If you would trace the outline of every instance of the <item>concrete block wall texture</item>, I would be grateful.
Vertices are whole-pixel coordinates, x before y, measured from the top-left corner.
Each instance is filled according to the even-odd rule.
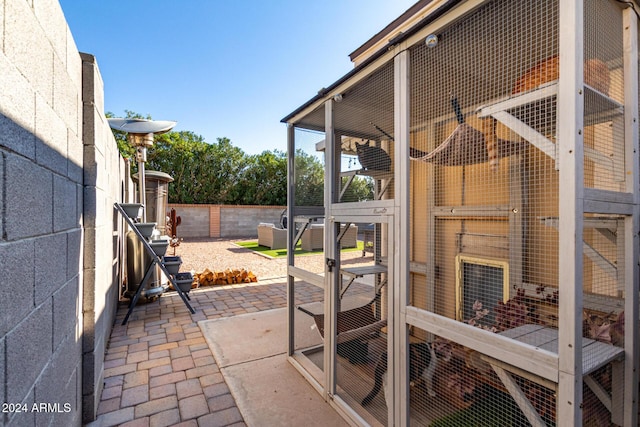
[[[84,318],[82,331],[83,350],[82,404],[84,421],[94,420],[102,390],[104,366],[104,353],[114,320],[120,291],[121,273],[123,224],[113,206],[115,202],[124,201],[125,194],[126,166],[119,156],[117,147],[103,110],[103,84],[96,58],[92,55],[82,53],[83,98],[84,177],[84,197],[83,214],[84,222],[83,271],[83,292],[81,296]]]
[[[280,216],[285,207],[275,206],[244,206],[181,204],[169,204],[168,209],[175,208],[177,215],[181,217],[181,224],[178,228],[178,237],[187,238],[206,238],[210,237],[217,238],[248,238],[257,237],[257,225],[263,222],[272,223],[278,225],[280,221]]]
[[[176,216],[180,216],[181,220],[181,224],[177,229],[178,237],[194,238],[203,237],[215,237],[210,235],[210,214],[209,205],[181,205],[169,204],[167,209],[176,208]]]
[[[103,88],[97,65],[90,55],[80,56],[57,0],[0,0],[0,168],[0,323],[0,403],[60,405],[61,412],[0,413],[0,425],[54,425],[77,426],[94,418],[101,389],[104,350],[115,314],[119,288],[119,266],[117,262],[121,240],[121,222],[114,218],[113,203],[122,199],[125,170],[103,112]]]
[[[250,237],[257,236],[257,227],[259,223],[272,223],[278,226],[280,219],[280,215],[285,207],[238,206],[225,206],[221,208],[220,217],[220,229],[221,237]]]

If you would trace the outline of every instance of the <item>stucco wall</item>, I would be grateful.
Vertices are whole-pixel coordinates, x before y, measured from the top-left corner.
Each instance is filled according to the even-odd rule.
[[[217,237],[224,238],[247,237],[257,237],[257,224],[264,222],[279,224],[281,214],[285,206],[244,206],[181,204],[169,204],[169,209],[175,208],[177,215],[181,217],[181,224],[178,228],[178,236],[185,238],[196,238]]]
[[[0,413],[0,425],[81,425],[84,399],[85,418],[91,418],[96,409],[89,404],[99,398],[105,344],[111,329],[118,290],[114,264],[118,238],[113,236],[113,201],[119,192],[123,168],[112,137],[102,117],[102,83],[94,63],[83,74],[83,63],[58,2],[54,0],[0,0],[0,135],[0,318],[0,402],[28,405],[48,403],[60,411],[16,413]],[[95,77],[83,92],[83,79]],[[83,127],[83,120],[93,131]]]

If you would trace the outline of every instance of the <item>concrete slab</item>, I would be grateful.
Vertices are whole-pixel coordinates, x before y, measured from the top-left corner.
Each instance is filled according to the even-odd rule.
[[[308,427],[345,426],[350,426],[315,390],[287,360],[285,354],[278,355],[221,369],[224,377],[248,426],[304,426]]]
[[[285,308],[255,312],[231,317],[202,321],[198,322],[201,329],[213,353],[220,368],[255,360],[287,352],[287,312]],[[296,343],[303,348],[314,346],[322,343],[319,333],[313,334],[304,333],[296,337]],[[301,312],[296,311],[295,321],[297,325],[296,330],[306,332],[314,325],[313,318]]]
[[[230,390],[245,421],[248,426],[343,426],[349,425],[317,392],[287,360],[286,352],[287,340],[287,308],[282,308],[224,318],[198,322]],[[319,334],[306,334],[296,342],[306,347],[322,343]],[[300,312],[296,312],[295,322],[305,322],[296,330],[306,330],[306,326],[311,327],[314,320]]]

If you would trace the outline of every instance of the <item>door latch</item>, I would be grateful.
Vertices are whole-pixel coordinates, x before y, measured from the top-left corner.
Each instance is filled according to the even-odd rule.
[[[334,259],[326,258],[326,263],[329,272],[332,272],[334,266],[335,267],[336,265],[336,260]]]

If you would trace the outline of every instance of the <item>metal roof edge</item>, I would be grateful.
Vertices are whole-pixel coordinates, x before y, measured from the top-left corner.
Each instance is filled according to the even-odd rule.
[[[348,55],[352,61],[363,52],[399,27],[420,11],[427,5],[436,0],[420,0],[409,8],[401,15],[395,19],[363,44]]]

